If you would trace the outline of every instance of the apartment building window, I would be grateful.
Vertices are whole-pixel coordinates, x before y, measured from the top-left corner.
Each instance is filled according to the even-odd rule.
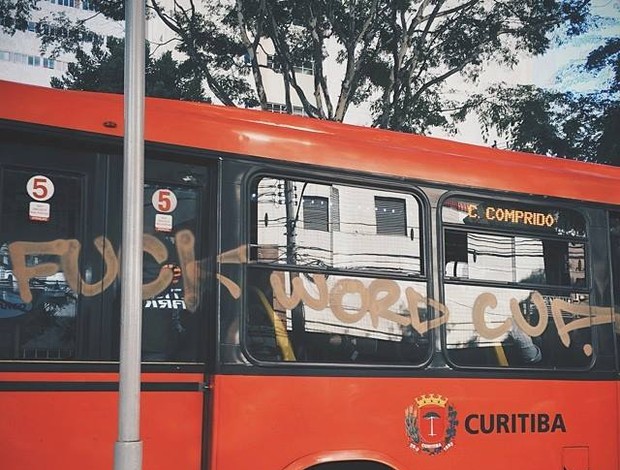
[[[19,53],[13,52],[15,53],[11,53],[11,55],[10,60],[15,63],[18,63],[27,64],[27,55]]]
[[[329,203],[328,198],[316,196],[305,196],[302,198],[303,208],[303,223],[304,229],[324,231],[325,232],[329,231],[328,222],[329,210],[328,212]]]
[[[267,103],[267,110],[276,113],[287,114],[287,110],[286,105],[278,103]],[[292,114],[301,116],[305,116],[306,114],[304,111],[303,107],[294,105],[292,108]]]
[[[37,56],[33,56],[29,55],[27,59],[27,62],[29,66],[40,66],[41,64],[41,58]]]
[[[293,64],[293,69],[295,73],[311,75],[315,74],[314,73],[314,60],[307,60],[300,63]],[[276,55],[267,54],[267,67],[271,69],[277,73],[282,73],[282,66],[280,61]]]
[[[391,235],[406,236],[406,213],[405,200],[397,198],[375,197],[375,203],[376,225],[377,234],[384,235]]]
[[[4,61],[36,67],[43,67],[49,69],[59,70],[63,72],[67,71],[67,63],[62,61],[30,55],[14,52],[4,50],[0,50],[0,61]]]
[[[53,4],[57,4],[63,6],[86,10],[92,11],[96,11],[95,5],[94,5],[92,0],[46,0]]]
[[[282,73],[282,69],[279,61],[275,55],[268,54],[267,57],[267,67],[278,73]]]
[[[311,75],[315,74],[314,73],[314,61],[310,60],[309,61],[305,61],[300,64],[296,64],[292,67],[296,73]]]

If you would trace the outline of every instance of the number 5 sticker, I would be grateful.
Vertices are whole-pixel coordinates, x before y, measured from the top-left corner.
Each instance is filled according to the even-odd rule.
[[[177,199],[175,195],[172,190],[168,189],[160,189],[155,191],[152,197],[152,204],[155,209],[159,212],[164,213],[170,213],[174,211],[177,205]]]
[[[46,201],[50,199],[54,194],[55,189],[52,181],[47,177],[42,175],[38,175],[32,177],[28,180],[26,189],[29,196],[33,199],[40,202]]]

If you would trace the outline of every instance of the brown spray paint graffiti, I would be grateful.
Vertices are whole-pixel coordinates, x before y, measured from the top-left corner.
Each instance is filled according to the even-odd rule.
[[[396,281],[385,279],[374,279],[367,287],[358,279],[345,278],[338,280],[329,290],[325,276],[311,273],[310,277],[318,290],[318,297],[313,297],[308,293],[299,277],[294,277],[291,282],[291,291],[289,295],[286,291],[282,274],[273,272],[270,278],[275,300],[286,309],[292,309],[302,303],[315,310],[331,309],[334,316],[344,324],[353,324],[361,321],[366,315],[370,315],[373,327],[377,329],[379,317],[406,326],[412,326],[418,333],[423,334],[448,322],[450,314],[448,307],[431,298],[427,298],[411,287],[404,288],[409,316],[396,313],[390,308],[401,298],[401,288]],[[497,308],[497,297],[491,293],[482,293],[475,299],[472,310],[472,323],[476,332],[482,337],[490,340],[499,339],[509,331],[515,322],[527,336],[538,337],[547,329],[549,321],[549,313],[542,295],[537,292],[531,292],[531,298],[539,313],[539,319],[536,325],[529,324],[516,299],[510,299],[509,307],[512,315],[497,327],[489,327],[485,318],[488,310]],[[620,321],[620,315],[614,312],[611,307],[597,307],[582,303],[570,303],[561,299],[552,299],[551,304],[551,315],[556,325],[558,335],[565,347],[571,347],[569,332],[597,325],[607,324]],[[439,314],[428,320],[422,320],[418,313],[418,306],[431,307]],[[359,300],[359,307],[353,311],[345,308],[344,297],[355,294]],[[593,352],[587,344],[583,352],[589,356]],[[566,322],[567,316],[573,319]]]
[[[315,310],[330,309],[334,316],[344,324],[357,323],[369,314],[374,328],[378,327],[380,318],[406,326],[411,326],[421,335],[448,322],[450,314],[448,307],[431,298],[427,298],[411,287],[404,288],[409,316],[402,315],[390,309],[401,298],[401,288],[396,281],[385,279],[373,279],[367,287],[360,280],[343,277],[330,288],[323,274],[309,274],[318,291],[316,298],[309,293],[298,276],[292,276],[291,294],[286,293],[283,271],[271,273],[270,281],[276,301],[286,309],[292,309],[302,303]],[[64,273],[67,283],[72,290],[85,296],[95,296],[107,289],[119,275],[120,259],[108,239],[101,236],[94,240],[94,246],[104,259],[105,273],[100,281],[90,284],[80,275],[79,262],[81,243],[75,239],[61,239],[44,242],[15,241],[9,244],[9,252],[21,299],[28,304],[33,298],[29,283],[32,278],[51,276],[60,272]],[[497,299],[493,293],[481,293],[475,300],[472,310],[472,324],[479,335],[487,339],[498,339],[511,329],[513,321],[526,334],[532,337],[540,336],[546,329],[549,321],[549,314],[541,293],[533,292],[530,297],[540,313],[538,324],[533,326],[527,322],[516,299],[510,299],[510,316],[498,327],[489,327],[485,319],[487,310],[497,308]],[[551,303],[551,314],[562,342],[566,347],[570,346],[569,332],[596,325],[620,322],[620,315],[608,307],[595,307],[581,303],[577,304],[554,298]],[[198,307],[200,283],[205,276],[200,262],[195,259],[195,235],[187,229],[175,233],[175,245],[183,279],[184,299],[188,310],[194,312]],[[161,267],[157,278],[143,286],[143,299],[154,298],[168,287],[173,279],[173,271],[165,264],[169,255],[166,246],[153,235],[145,234],[143,239],[144,251],[152,256]],[[248,250],[245,245],[218,255],[218,264],[243,264],[248,262]],[[243,292],[236,282],[218,273],[216,277],[235,299],[239,299]],[[50,255],[59,257],[59,262],[47,262],[31,265],[27,264],[27,256]],[[346,310],[343,298],[350,295],[358,295],[360,307],[355,311]],[[433,309],[439,314],[427,320],[420,319],[419,306]],[[564,313],[573,316],[573,320],[566,323]]]
[[[60,272],[64,273],[67,284],[75,292],[88,297],[95,296],[106,290],[119,277],[120,267],[120,253],[116,254],[110,241],[104,237],[97,237],[94,241],[94,245],[103,258],[105,265],[105,273],[100,281],[90,284],[85,281],[80,273],[79,262],[81,243],[75,239],[61,239],[45,242],[31,242],[19,241],[10,243],[8,248],[21,299],[26,303],[31,302],[33,297],[30,287],[30,280],[39,277],[48,277]],[[185,303],[189,311],[195,311],[198,303],[198,292],[201,276],[200,264],[195,260],[194,235],[188,230],[181,230],[174,236],[183,279]],[[173,272],[168,266],[162,266],[155,280],[143,285],[142,299],[153,298],[165,290],[173,281]],[[161,265],[168,259],[169,254],[165,245],[155,237],[146,233],[143,238],[143,249]],[[41,256],[50,255],[59,257],[59,262],[45,262],[30,266],[27,262],[27,256]]]

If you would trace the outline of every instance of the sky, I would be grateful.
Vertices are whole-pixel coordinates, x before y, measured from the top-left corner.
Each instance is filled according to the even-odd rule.
[[[600,89],[601,85],[600,79],[604,76],[595,77],[590,74],[580,73],[578,68],[585,63],[588,55],[592,50],[604,43],[606,39],[620,36],[620,0],[592,0],[592,12],[595,17],[595,26],[586,33],[570,40],[552,49],[543,56],[530,59],[533,69],[539,72],[532,76],[533,83],[539,86],[557,89],[559,91],[566,91],[589,92]],[[604,78],[610,78],[610,72]]]
[[[580,70],[590,52],[604,43],[606,39],[620,36],[620,0],[592,0],[593,25],[589,31],[579,36],[568,39],[559,32],[554,38],[553,45],[544,55],[535,57],[524,57],[517,66],[512,69],[505,67],[489,67],[486,73],[481,78],[479,87],[480,91],[488,84],[501,81],[511,84],[530,84],[557,91],[592,92],[602,88],[604,80],[611,78],[611,72],[607,71],[595,76]],[[489,142],[485,142],[480,134],[478,122],[472,117],[462,124],[457,135],[449,138],[470,143],[489,145],[496,139],[499,148],[505,148],[505,142],[492,136]],[[472,85],[460,82],[454,85],[455,97],[462,97],[477,91],[472,89]],[[448,135],[442,132],[438,132],[433,135],[440,137]]]

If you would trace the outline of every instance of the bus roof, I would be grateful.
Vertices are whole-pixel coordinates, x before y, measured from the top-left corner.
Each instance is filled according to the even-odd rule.
[[[490,148],[440,139],[355,126],[308,118],[182,101],[146,98],[145,141],[240,154],[349,170],[355,170],[438,183],[447,183],[469,188],[479,188],[517,192],[620,205],[620,168]],[[59,90],[0,81],[0,119],[119,137],[123,135],[123,96],[113,94]]]

